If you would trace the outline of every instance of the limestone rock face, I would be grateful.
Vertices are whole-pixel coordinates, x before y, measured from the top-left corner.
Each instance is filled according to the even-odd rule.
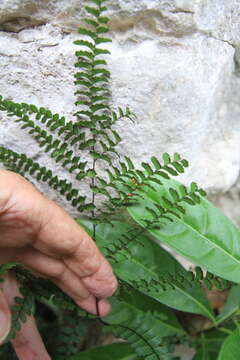
[[[165,151],[170,153],[177,151],[189,159],[191,166],[186,175],[182,180],[188,182],[196,180],[217,196],[228,191],[238,181],[240,165],[240,121],[239,79],[240,59],[240,4],[238,0],[110,0],[108,4],[108,14],[113,42],[108,47],[111,51],[111,55],[108,59],[112,77],[113,104],[117,106],[129,105],[137,115],[138,119],[135,124],[125,122],[119,123],[119,130],[124,140],[119,150],[123,154],[128,154],[138,163],[147,160],[153,155],[160,156]],[[3,96],[18,102],[29,102],[41,106],[48,107],[71,118],[74,111],[74,87],[73,83],[75,46],[71,43],[78,38],[76,30],[84,13],[83,5],[88,1],[70,0],[0,0],[0,92]],[[60,172],[59,168],[41,152],[35,142],[10,119],[0,113],[0,144],[31,155]]]

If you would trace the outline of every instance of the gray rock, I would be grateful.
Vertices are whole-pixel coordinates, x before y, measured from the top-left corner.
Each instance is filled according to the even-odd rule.
[[[137,164],[153,155],[161,156],[164,151],[172,152],[177,151],[190,159],[191,167],[182,181],[189,182],[195,179],[213,193],[218,194],[228,191],[238,179],[240,163],[238,147],[239,139],[239,101],[237,97],[240,85],[237,77],[239,58],[238,52],[239,36],[239,2],[232,0],[200,0],[195,2],[188,0],[110,0],[108,13],[113,41],[109,48],[113,54],[108,58],[112,76],[113,105],[129,105],[139,118],[135,124],[124,122],[120,123],[118,128],[124,139],[119,151],[131,155]],[[2,70],[0,81],[0,93],[6,97],[19,102],[23,101],[50,108],[54,111],[66,114],[69,119],[73,118],[74,105],[75,98],[73,94],[74,54],[76,47],[71,42],[77,38],[76,30],[84,13],[83,5],[87,2],[60,0],[2,0],[0,4],[0,66]],[[0,143],[20,151],[25,151],[43,161],[48,165],[55,166],[38,148],[32,139],[11,120],[1,113],[1,122]]]

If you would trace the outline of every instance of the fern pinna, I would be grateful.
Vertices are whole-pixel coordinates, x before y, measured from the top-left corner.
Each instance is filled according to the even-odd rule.
[[[27,156],[0,145],[0,160],[3,166],[28,178],[47,183],[52,188],[60,193],[79,213],[78,223],[82,225],[95,240],[112,265],[120,284],[118,293],[112,297],[112,312],[102,323],[106,329],[129,343],[133,350],[125,349],[131,359],[162,360],[173,359],[174,344],[181,341],[181,336],[186,337],[186,329],[182,327],[171,308],[182,311],[203,315],[212,322],[211,328],[218,323],[201,288],[229,289],[232,285],[233,278],[218,271],[211,273],[212,267],[206,263],[207,274],[203,273],[200,267],[188,272],[165,250],[153,242],[149,233],[159,238],[158,231],[163,231],[172,224],[177,228],[187,224],[194,208],[207,207],[207,201],[203,199],[205,193],[195,182],[188,187],[169,179],[183,173],[188,166],[188,162],[177,153],[172,156],[164,152],[161,160],[153,155],[149,162],[143,162],[139,169],[129,157],[120,158],[117,148],[122,139],[117,130],[117,122],[123,120],[135,121],[135,115],[128,107],[113,109],[111,105],[110,76],[106,59],[110,52],[104,45],[112,40],[106,36],[109,18],[105,14],[105,0],[92,0],[92,6],[84,6],[89,17],[83,19],[85,26],[78,28],[81,39],[74,42],[79,48],[76,52],[76,58],[74,81],[76,86],[75,121],[69,121],[64,117],[45,108],[25,103],[16,103],[0,97],[0,111],[10,116],[35,139],[41,149],[65,169],[71,175],[75,185],[68,180],[60,178],[50,169]],[[49,281],[37,278],[18,264],[0,265],[0,276],[4,277],[5,272],[13,266],[22,285],[22,298],[16,298],[16,303],[13,308],[13,324],[9,339],[14,336],[28,315],[35,309],[34,301],[45,306],[53,312],[56,319],[52,324],[45,324],[40,312],[39,323],[43,329],[50,327],[56,334],[54,342],[48,346],[54,358],[62,359],[78,353],[84,346],[83,339],[95,318],[76,307],[71,299]],[[128,209],[129,213],[135,221],[119,222],[123,209]],[[88,194],[82,192],[82,184],[89,187]],[[4,354],[0,353],[3,359],[7,359],[9,350]],[[86,319],[83,328],[77,324],[84,319]],[[118,344],[110,349],[118,353]],[[201,229],[192,228],[202,234],[204,223]],[[85,352],[81,351],[79,359],[84,357]],[[91,350],[87,350],[86,355],[91,357]],[[182,232],[189,231],[189,227]]]

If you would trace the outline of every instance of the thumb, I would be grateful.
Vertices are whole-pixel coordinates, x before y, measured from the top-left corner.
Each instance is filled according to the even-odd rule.
[[[0,345],[4,341],[8,334],[10,330],[11,326],[11,314],[8,306],[7,301],[1,289],[0,290]]]

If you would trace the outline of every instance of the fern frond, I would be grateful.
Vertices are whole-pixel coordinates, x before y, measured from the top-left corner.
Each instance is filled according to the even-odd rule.
[[[112,124],[114,124],[118,121],[126,118],[133,122],[134,122],[136,117],[135,113],[132,112],[128,106],[124,109],[123,109],[120,107],[118,107],[118,114],[116,111],[112,111]]]
[[[55,342],[57,357],[58,360],[65,360],[70,356],[76,354],[79,350],[79,349],[83,344],[84,338],[87,334],[89,323],[89,321],[80,317],[75,309],[74,311],[64,311],[64,315],[61,320],[58,331],[56,340]]]
[[[203,271],[200,267],[196,267],[194,271],[188,271],[184,276],[182,272],[172,274],[172,273],[165,274],[165,276],[160,277],[151,279],[147,281],[143,278],[133,282],[131,284],[134,288],[147,294],[152,293],[159,293],[159,291],[164,291],[173,290],[177,288],[182,289],[191,287],[196,286],[206,288],[210,290],[215,289],[222,291],[229,288],[232,284],[226,280],[208,272],[204,275]]]
[[[4,279],[4,277],[7,272],[8,271],[12,269],[18,265],[18,263],[14,262],[11,263],[3,264],[0,265],[0,281],[1,283]]]
[[[157,158],[151,157],[152,167],[150,163],[142,163],[143,171],[135,168],[130,158],[125,157],[125,162],[119,161],[119,167],[111,166],[112,170],[106,169],[110,180],[106,186],[113,189],[117,195],[117,198],[110,199],[110,203],[114,206],[114,211],[108,211],[104,208],[100,212],[100,216],[104,214],[104,219],[105,219],[113,214],[117,208],[120,209],[124,207],[129,206],[145,193],[147,189],[151,189],[155,192],[154,183],[156,183],[162,186],[161,177],[168,179],[170,178],[168,172],[170,171],[173,176],[180,174],[184,171],[184,167],[179,168],[178,172],[172,169],[173,164],[178,164],[179,166],[183,163],[185,163],[185,159],[181,159],[178,154],[174,154],[172,159],[168,154],[164,154],[165,164],[168,158],[168,165],[161,164]],[[170,193],[173,197],[174,203],[168,199],[163,197],[162,200],[163,209],[171,209],[168,213],[172,212],[172,215],[178,216],[178,212],[182,213],[182,208],[178,203],[182,201],[186,202],[192,205],[199,203],[200,199],[197,193],[203,196],[205,192],[199,188],[188,190],[183,184],[181,190],[183,193],[180,201],[180,195],[177,194],[174,189],[170,190]],[[162,213],[162,217],[167,217],[167,211]],[[108,203],[104,205],[108,208]],[[159,216],[157,212],[155,217]],[[150,210],[151,212],[155,210]],[[175,210],[177,211],[175,215]]]
[[[52,170],[42,166],[38,163],[29,158],[24,154],[20,154],[14,151],[5,148],[0,145],[0,161],[7,169],[11,170],[20,174],[28,174],[34,177],[39,181],[47,182],[49,186],[54,189],[59,191],[61,195],[64,195],[66,199],[72,203],[72,205],[76,207],[85,203],[85,197],[80,195],[79,190],[75,189],[71,183],[64,180],[59,179],[57,176],[53,175]],[[83,176],[86,176],[85,172]]]
[[[7,339],[8,341],[14,339],[16,335],[16,334],[21,328],[22,324],[26,322],[28,316],[32,315],[34,308],[34,296],[32,292],[28,289],[22,286],[19,290],[22,296],[20,297],[15,297],[14,301],[14,305],[11,307],[12,317],[12,323],[10,332]]]
[[[174,349],[169,344],[167,339],[163,339],[159,333],[157,328],[155,328],[152,316],[149,314],[143,313],[142,315],[138,314],[138,316],[134,318],[126,324],[115,325],[110,327],[114,335],[119,338],[126,340],[137,354],[142,357],[146,360],[170,360],[174,359],[172,353]]]
[[[34,121],[30,119],[30,116],[34,116],[36,121],[40,121],[48,130],[53,132],[57,129],[59,134],[66,132],[68,135],[69,131],[74,131],[75,135],[79,135],[79,129],[76,124],[70,121],[67,122],[64,116],[61,117],[58,113],[53,114],[50,110],[43,107],[38,108],[35,105],[23,103],[18,103],[5,99],[0,95],[0,111],[7,112],[8,116],[13,116],[17,117],[16,122],[23,122],[23,128],[33,128]]]
[[[74,124],[73,122],[66,122],[64,117],[60,118],[58,114],[52,114],[49,110],[42,108],[39,109],[33,105],[29,105],[24,103],[20,104],[4,100],[0,98],[0,110],[8,112],[11,116],[16,116],[17,120],[14,121],[24,124],[20,127],[23,129],[28,129],[28,132],[32,135],[34,139],[45,152],[50,152],[51,157],[57,162],[62,162],[64,167],[71,173],[75,170],[84,170],[86,163],[81,161],[79,157],[74,156],[73,151],[69,150],[70,146],[75,146],[78,142],[80,150],[85,141],[85,134],[80,131],[80,127],[78,123]],[[51,131],[58,129],[58,135],[65,134],[63,141],[50,133],[45,129],[35,124],[35,122],[30,119],[30,115],[34,113],[36,116],[36,120],[40,121]]]

